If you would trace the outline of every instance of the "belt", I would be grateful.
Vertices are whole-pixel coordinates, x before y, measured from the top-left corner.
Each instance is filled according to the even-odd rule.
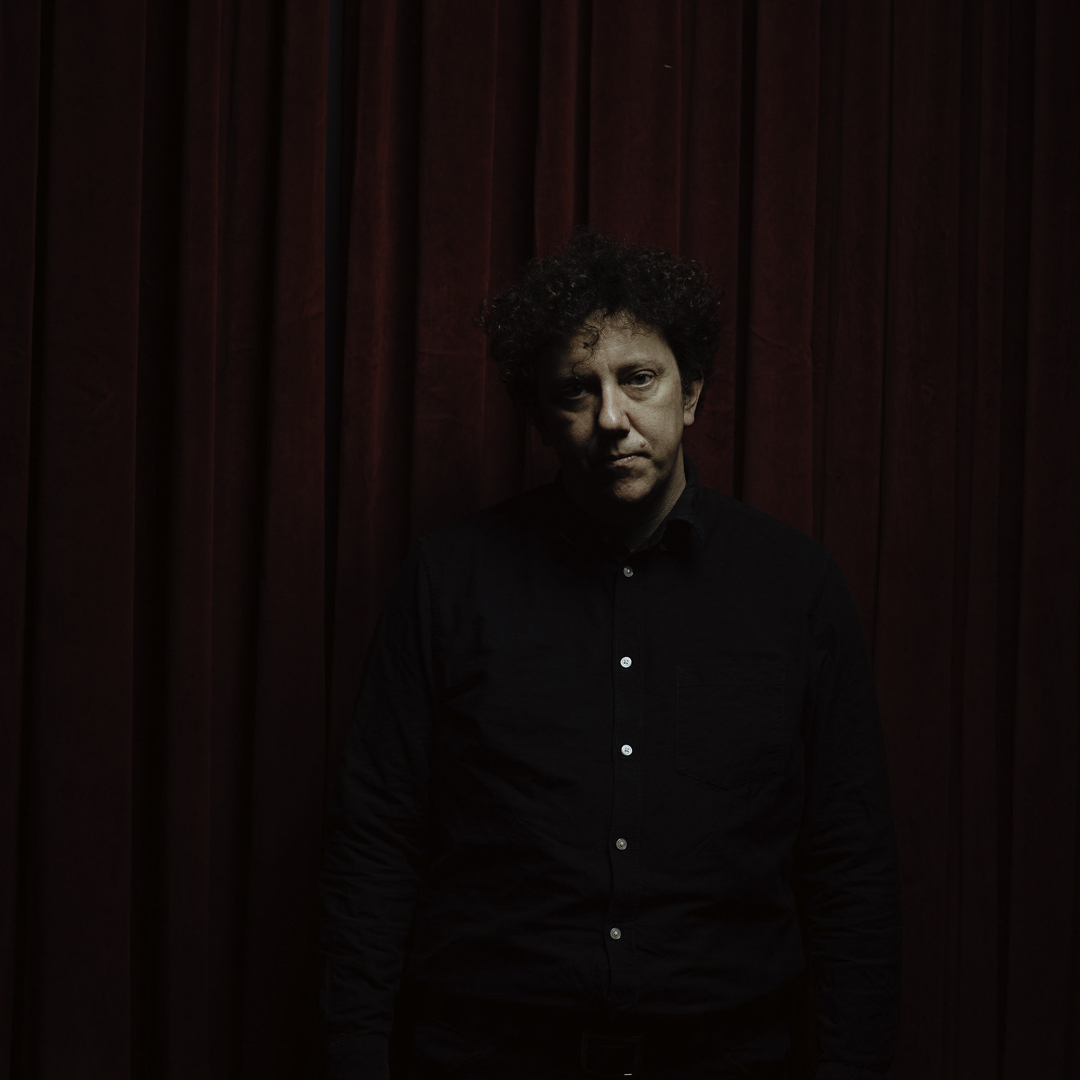
[[[614,1015],[600,1011],[583,1011],[543,1008],[426,992],[419,1000],[419,1013],[440,1020],[459,1031],[494,1045],[501,1051],[568,1065],[579,1065],[587,1077],[635,1077],[652,1068],[720,1056],[753,1022],[780,1013],[780,992],[727,1011],[690,1016]]]

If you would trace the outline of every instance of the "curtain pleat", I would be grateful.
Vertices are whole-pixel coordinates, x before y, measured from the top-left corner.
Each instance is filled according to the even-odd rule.
[[[1007,1002],[1004,1061],[1007,1074],[1067,1075],[1080,1067],[1080,937],[1075,928],[1080,909],[1080,806],[1077,763],[1080,752],[1077,619],[1080,579],[1077,552],[1080,531],[1080,384],[1078,299],[1080,219],[1080,135],[1063,105],[1077,101],[1080,75],[1070,55],[1080,35],[1080,14],[1074,5],[1058,1],[1040,4],[1035,17],[1031,184],[1031,221],[1024,462],[1016,696],[1010,904],[1008,909]]]
[[[15,1077],[294,1077],[315,1069],[314,879],[320,855],[326,765],[323,638],[323,226],[327,5],[199,0],[151,5],[129,2],[4,4],[0,21],[0,157],[3,161],[3,342],[3,663],[3,840],[3,1074]]]
[[[27,741],[22,724],[25,659],[24,637],[28,565],[33,541],[28,534],[30,478],[35,264],[38,148],[40,140],[39,96],[41,27],[37,11],[27,4],[15,10],[0,8],[0,147],[6,159],[0,175],[0,218],[0,338],[0,861],[0,1070],[11,1061],[21,1040],[15,1009],[16,987],[24,961],[23,846],[21,842],[20,807],[27,790],[23,771]]]

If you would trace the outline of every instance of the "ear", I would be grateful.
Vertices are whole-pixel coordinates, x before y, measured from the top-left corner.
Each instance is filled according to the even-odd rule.
[[[692,383],[689,391],[684,394],[684,426],[691,426],[694,422],[696,415],[696,410],[701,394],[703,387],[703,379],[699,378]]]

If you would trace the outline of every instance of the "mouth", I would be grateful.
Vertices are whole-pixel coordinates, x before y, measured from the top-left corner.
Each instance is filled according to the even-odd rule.
[[[642,455],[636,454],[612,455],[608,456],[601,460],[603,467],[611,469],[620,469],[630,467],[636,462],[641,459]]]

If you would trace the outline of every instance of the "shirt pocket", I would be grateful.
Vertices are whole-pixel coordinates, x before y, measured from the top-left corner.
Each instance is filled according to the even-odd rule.
[[[723,789],[732,789],[770,775],[777,770],[781,746],[784,681],[784,661],[771,658],[738,658],[685,664],[676,666],[677,698],[676,771]]]

